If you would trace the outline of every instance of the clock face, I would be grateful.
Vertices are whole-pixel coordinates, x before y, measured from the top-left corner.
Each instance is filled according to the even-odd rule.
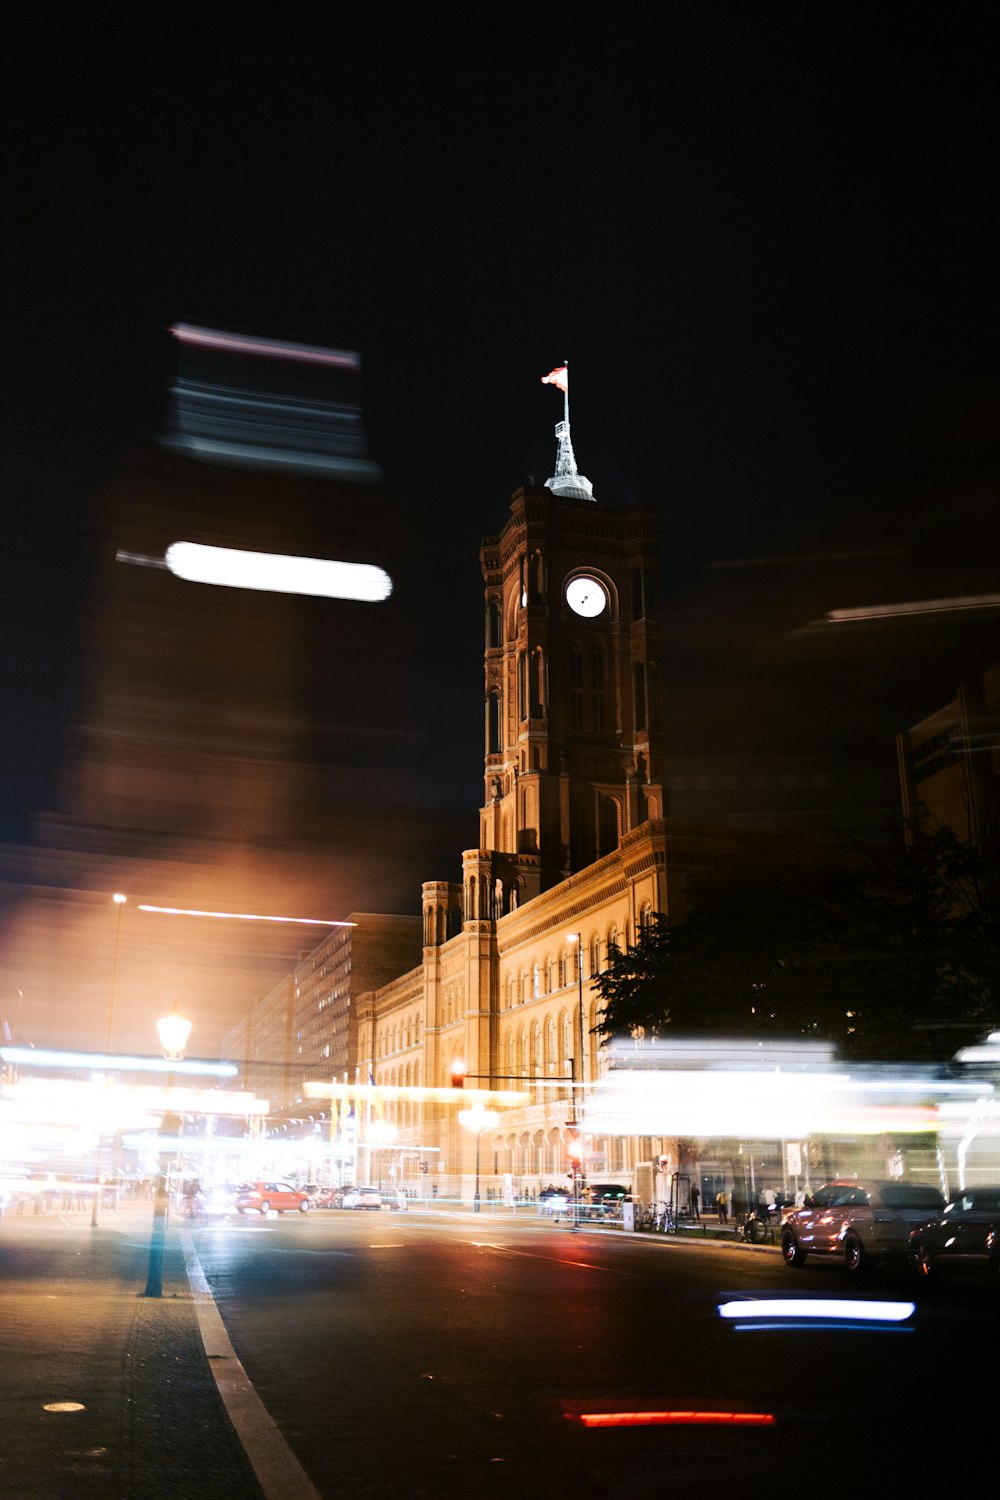
[[[599,616],[607,606],[607,595],[603,585],[594,578],[586,575],[579,575],[570,580],[565,591],[566,600],[572,610],[583,617],[592,618]]]

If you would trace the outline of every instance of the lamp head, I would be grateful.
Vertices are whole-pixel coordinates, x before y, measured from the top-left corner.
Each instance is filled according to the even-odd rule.
[[[182,1058],[192,1029],[192,1022],[183,1016],[175,1005],[169,1014],[159,1019],[156,1024],[162,1051],[167,1058],[178,1059]]]

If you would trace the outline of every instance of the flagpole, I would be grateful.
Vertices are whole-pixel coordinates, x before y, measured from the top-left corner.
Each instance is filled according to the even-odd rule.
[[[566,378],[564,394],[564,419],[568,429],[569,423],[569,381],[568,376],[569,374],[568,361],[564,361],[564,366],[566,370]]]

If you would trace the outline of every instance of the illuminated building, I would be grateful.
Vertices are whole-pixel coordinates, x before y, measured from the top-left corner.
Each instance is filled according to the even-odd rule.
[[[598,1009],[590,981],[606,964],[610,946],[626,947],[655,912],[683,915],[687,874],[715,859],[732,838],[725,827],[673,823],[665,806],[659,635],[656,610],[657,516],[644,506],[618,510],[591,499],[589,485],[564,460],[569,436],[558,432],[561,458],[550,484],[517,490],[505,528],[482,543],[481,560],[485,588],[484,799],[479,815],[480,847],[463,852],[461,881],[423,884],[423,962],[358,1001],[357,1078],[395,1091],[418,1085],[445,1088],[462,1076],[465,1089],[523,1090],[529,1102],[506,1112],[481,1141],[486,1194],[537,1187],[566,1173],[564,1134],[581,1081],[578,1035],[584,1034],[582,1083],[592,1084],[603,1065],[593,1031]],[[474,1141],[457,1123],[454,1103],[388,1093],[375,1109],[398,1133],[396,1172],[407,1182],[420,1171],[438,1176],[442,1192],[472,1194]],[[589,1142],[588,1171],[598,1178],[633,1177],[665,1151],[676,1162],[676,1142],[610,1140]],[[577,973],[576,935],[582,939],[582,975]]]

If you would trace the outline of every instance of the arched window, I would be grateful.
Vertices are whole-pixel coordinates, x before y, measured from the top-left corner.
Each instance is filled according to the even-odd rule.
[[[613,949],[618,950],[618,930],[615,924],[611,924],[607,930],[606,943],[606,950],[607,962],[610,963]]]
[[[579,644],[572,644],[570,648],[569,663],[569,690],[570,728],[575,731],[582,731],[584,726],[584,716],[583,651]]]
[[[546,697],[545,686],[545,661],[541,648],[537,648],[531,653],[530,662],[529,703],[529,716],[533,718],[544,718]]]
[[[540,970],[537,962],[533,964],[532,975],[532,992],[533,998],[537,999],[540,994]]]
[[[602,856],[613,852],[619,846],[619,808],[617,800],[611,797],[606,797],[601,800],[600,809],[599,854]]]
[[[544,565],[541,552],[536,551],[532,556],[530,570],[530,585],[532,602],[543,602],[545,585],[544,574]]]
[[[535,1022],[532,1027],[531,1034],[531,1047],[530,1070],[532,1076],[536,1077],[542,1075],[542,1052],[541,1029],[539,1023]]]
[[[648,694],[648,710],[650,727],[655,729],[661,727],[660,691],[658,667],[652,663],[647,668]]]
[[[653,917],[652,906],[648,900],[641,904],[639,915],[639,929],[641,934],[647,934],[652,928]]]
[[[592,727],[594,732],[601,733],[606,729],[606,666],[604,652],[602,646],[594,646],[591,655],[591,691]]]
[[[645,729],[647,721],[646,710],[646,689],[644,668],[642,662],[635,662],[633,666],[633,683],[634,721],[636,729]]]
[[[544,1070],[547,1076],[553,1075],[557,1070],[555,1066],[556,1044],[556,1030],[554,1018],[550,1017],[546,1020],[544,1039]]]
[[[487,618],[487,640],[489,648],[497,648],[503,644],[503,632],[502,617],[500,601],[495,598],[491,598],[488,603]]]
[[[600,938],[596,932],[591,935],[590,942],[590,975],[592,978],[600,972]]]
[[[501,710],[502,700],[500,690],[494,690],[489,693],[487,701],[487,750],[489,754],[498,754],[502,748],[502,714]]]

